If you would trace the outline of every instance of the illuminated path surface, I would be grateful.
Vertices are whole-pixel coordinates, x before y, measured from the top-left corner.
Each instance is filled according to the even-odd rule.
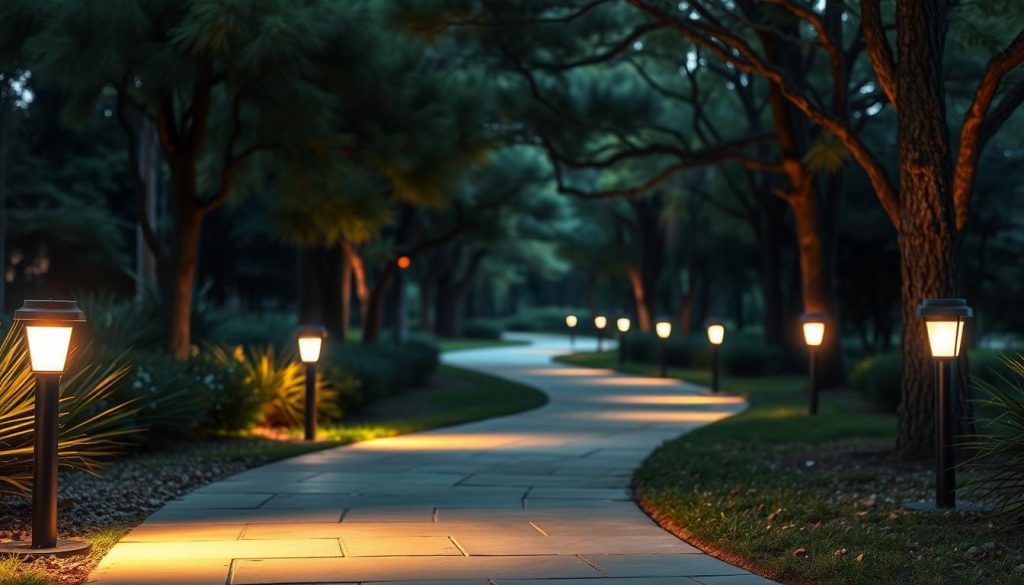
[[[472,424],[320,451],[251,470],[201,488],[165,506],[120,541],[101,562],[89,581],[105,585],[178,585],[367,583],[477,585],[744,585],[769,582],[696,550],[655,525],[629,498],[630,472],[661,442],[740,410],[744,406],[733,398],[709,396],[695,385],[552,364],[551,355],[568,351],[566,339],[553,336],[528,336],[531,346],[462,351],[444,355],[444,361],[532,385],[547,393],[551,401],[540,409]]]

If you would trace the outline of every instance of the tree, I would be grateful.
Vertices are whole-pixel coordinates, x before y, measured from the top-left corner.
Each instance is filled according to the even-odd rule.
[[[31,68],[62,84],[72,94],[70,108],[86,109],[106,91],[116,92],[116,115],[128,139],[128,151],[140,221],[147,243],[156,258],[168,311],[167,348],[177,359],[187,357],[190,346],[190,314],[203,220],[226,201],[243,166],[259,153],[282,148],[296,138],[312,133],[329,115],[331,100],[309,81],[324,48],[350,41],[362,11],[357,9],[346,15],[329,2],[281,3],[264,0],[240,5],[199,0],[186,4],[85,2],[71,7],[62,2],[42,3],[11,1],[3,6],[4,33],[25,39],[24,50]],[[137,159],[139,124],[154,124],[170,179],[171,228],[165,239],[147,219],[145,181]],[[357,55],[359,46],[348,46]]]

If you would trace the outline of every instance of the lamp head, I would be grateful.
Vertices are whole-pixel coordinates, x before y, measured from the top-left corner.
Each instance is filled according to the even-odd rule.
[[[569,315],[565,317],[565,322],[568,328],[575,328],[578,323],[578,318],[574,315]]]
[[[594,324],[597,329],[602,330],[606,328],[608,321],[606,317],[602,315],[594,316]]]
[[[672,329],[672,323],[668,321],[660,321],[655,324],[655,328],[656,334],[660,339],[667,339],[670,337]]]
[[[720,345],[724,342],[725,328],[725,324],[721,321],[712,319],[705,322],[706,331],[709,343],[713,345]]]
[[[973,310],[966,303],[965,299],[953,298],[947,299],[926,299],[918,309],[917,314],[925,320],[931,353],[934,359],[952,359],[959,356],[963,336],[964,322],[973,316]]]
[[[618,331],[622,333],[625,333],[629,331],[631,326],[631,320],[627,317],[621,317],[617,319],[616,324]]]
[[[827,323],[827,317],[824,313],[816,312],[811,312],[802,314],[800,319],[804,336],[805,343],[810,347],[816,347],[822,345]]]
[[[320,357],[323,341],[327,335],[327,331],[323,326],[317,325],[303,325],[296,328],[296,335],[299,347],[300,359],[303,363],[310,364],[318,362]]]
[[[408,269],[411,265],[411,257],[402,255],[398,258],[396,262],[398,267],[403,270]]]
[[[85,315],[75,301],[63,300],[26,300],[21,308],[16,311],[14,316],[15,320],[24,322],[29,349],[31,364],[34,372],[61,373],[65,368],[74,323],[85,322]]]

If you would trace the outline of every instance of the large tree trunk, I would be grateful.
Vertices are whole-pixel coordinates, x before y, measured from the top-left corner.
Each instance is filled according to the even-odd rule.
[[[901,260],[901,284],[902,348],[903,366],[897,449],[903,455],[924,455],[931,451],[934,443],[934,365],[930,356],[924,323],[916,314],[916,309],[925,298],[949,297],[955,294],[953,260],[953,224],[950,148],[943,89],[942,56],[948,18],[946,2],[933,0],[902,0],[897,3],[897,110],[899,114],[898,138],[900,174],[900,226],[898,238]]]
[[[168,326],[167,349],[174,358],[181,360],[188,358],[191,347],[191,313],[195,276],[197,268],[202,215],[194,206],[195,196],[194,191],[190,194],[185,194],[186,202],[180,193],[176,198],[178,202],[178,217],[175,225],[172,252],[172,269],[169,278],[169,290],[166,296],[169,304],[168,311]]]
[[[628,264],[625,268],[632,292],[637,319],[637,326],[640,331],[648,332],[652,330],[653,326],[653,291],[651,291],[641,273],[640,268],[632,264]]]
[[[354,245],[349,242],[342,242],[343,250],[350,265],[355,284],[355,292],[360,305],[360,323],[366,323],[370,294],[370,290],[368,286],[366,275],[365,265],[362,258],[359,254]]]
[[[388,267],[383,270],[376,284],[368,296],[366,305],[362,331],[362,344],[369,345],[377,343],[380,339],[381,327],[383,315],[383,306],[387,297],[387,293],[390,289],[396,269],[391,262]]]

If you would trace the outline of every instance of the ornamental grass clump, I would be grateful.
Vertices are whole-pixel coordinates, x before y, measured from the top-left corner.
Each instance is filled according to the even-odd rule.
[[[975,377],[973,381],[975,388],[986,396],[975,402],[975,409],[978,414],[977,423],[978,433],[964,438],[963,446],[973,451],[974,455],[964,463],[965,467],[974,471],[975,475],[968,484],[968,489],[981,500],[993,504],[997,512],[1009,516],[1024,517],[1024,355],[1019,354],[1015,357],[1003,356],[1002,360],[1005,368],[994,377],[995,382]]]
[[[260,421],[264,426],[287,427],[302,425],[305,405],[305,365],[299,362],[293,352],[275,350],[274,346],[248,347],[237,346],[230,351],[218,347],[210,348],[210,354],[214,360],[225,365],[233,365],[240,368],[245,385],[253,395],[262,401]],[[317,376],[318,413],[324,420],[337,420],[339,413],[335,393],[324,376]]]
[[[106,460],[120,453],[125,445],[125,437],[139,431],[133,423],[137,410],[135,402],[118,400],[116,392],[130,368],[123,360],[103,363],[91,362],[88,350],[76,352],[69,361],[70,366],[61,386],[59,460],[62,465],[94,474],[103,467]],[[31,486],[33,457],[35,380],[30,365],[22,327],[15,324],[0,341],[0,494],[26,495]]]

